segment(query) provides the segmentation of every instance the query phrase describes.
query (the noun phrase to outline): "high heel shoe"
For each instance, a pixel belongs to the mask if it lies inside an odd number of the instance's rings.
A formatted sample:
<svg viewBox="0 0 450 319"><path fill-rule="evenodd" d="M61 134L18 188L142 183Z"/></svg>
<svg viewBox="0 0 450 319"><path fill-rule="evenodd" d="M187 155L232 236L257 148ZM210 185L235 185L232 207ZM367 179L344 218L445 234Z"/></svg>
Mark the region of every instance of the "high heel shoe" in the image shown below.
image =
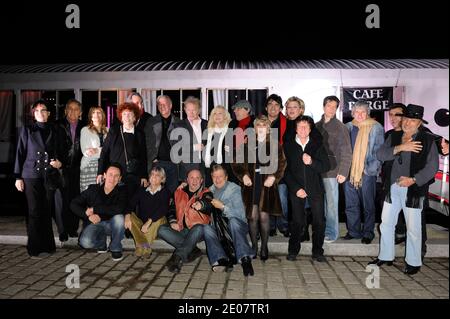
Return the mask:
<svg viewBox="0 0 450 319"><path fill-rule="evenodd" d="M267 247L262 247L260 253L260 257L261 261L265 262L268 258L268 247L266 246Z"/></svg>

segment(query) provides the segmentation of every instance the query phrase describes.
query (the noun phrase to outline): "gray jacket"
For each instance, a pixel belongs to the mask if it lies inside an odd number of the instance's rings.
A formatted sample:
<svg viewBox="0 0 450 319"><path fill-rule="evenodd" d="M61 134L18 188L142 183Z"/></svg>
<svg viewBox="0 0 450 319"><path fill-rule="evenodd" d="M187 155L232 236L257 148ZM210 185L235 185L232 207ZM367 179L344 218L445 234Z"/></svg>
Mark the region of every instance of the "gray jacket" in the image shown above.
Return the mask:
<svg viewBox="0 0 450 319"><path fill-rule="evenodd" d="M368 176L378 176L381 170L381 166L382 162L378 159L377 154L378 149L383 145L384 141L384 128L377 122L372 128L369 134L369 143L365 159L364 170L364 174ZM345 124L347 126L349 137L353 127L352 121Z"/></svg>
<svg viewBox="0 0 450 319"><path fill-rule="evenodd" d="M352 152L350 138L347 127L335 117L331 119L328 123L325 123L324 116L322 116L322 119L316 123L316 127L323 136L323 144L328 155L331 169L327 172L322 174L322 178L336 178L337 175L348 177L352 160Z"/></svg>
<svg viewBox="0 0 450 319"><path fill-rule="evenodd" d="M150 171L153 162L157 157L160 144L161 140L162 130L162 119L160 114L147 120L144 129L147 152L148 171ZM167 132L167 136L170 142L170 133L174 128L174 127L179 121L179 119L173 115Z"/></svg>
<svg viewBox="0 0 450 319"><path fill-rule="evenodd" d="M246 223L247 223L247 217L246 219L245 209L241 193L241 187L234 183L229 181L225 183L225 188L219 197L217 194L217 189L213 184L209 189L214 195L214 197L222 202L225 206L223 213L228 218L236 218L240 219Z"/></svg>

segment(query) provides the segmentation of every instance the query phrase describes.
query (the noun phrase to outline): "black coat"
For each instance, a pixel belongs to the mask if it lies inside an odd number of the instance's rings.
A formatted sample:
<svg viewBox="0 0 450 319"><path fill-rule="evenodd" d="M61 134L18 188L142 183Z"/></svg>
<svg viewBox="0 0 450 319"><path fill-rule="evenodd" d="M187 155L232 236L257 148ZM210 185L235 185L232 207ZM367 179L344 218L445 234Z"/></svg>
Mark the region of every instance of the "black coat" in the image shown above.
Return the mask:
<svg viewBox="0 0 450 319"><path fill-rule="evenodd" d="M119 163L123 169L122 175L125 175L126 163L125 151L120 129L122 125L111 127L104 142L100 156L98 166L98 175L103 174L110 164L114 162ZM136 138L137 146L136 144L137 157L135 158L138 162L137 176L141 178L148 178L147 169L146 147L144 133L139 129L135 127L135 131L134 134ZM131 159L129 154L127 154L129 160Z"/></svg>
<svg viewBox="0 0 450 319"><path fill-rule="evenodd" d="M186 163L192 163L194 162L193 158L199 156L199 152L198 151L194 151L193 146L195 144L202 144L206 147L207 140L206 139L206 135L204 138L203 133L207 128L207 121L203 119L201 119L202 140L198 141L195 134L194 135L193 129L188 119L185 119L181 120L176 124L175 129L178 128L182 128L186 129L189 133L189 147L190 152L189 155L189 159L190 161ZM184 144L188 143L188 141L182 141L183 144ZM180 136L178 140L179 143L181 141L181 137ZM174 144L174 143L173 139L170 144ZM186 156L184 153L182 157ZM203 163L203 159L202 157L202 161ZM177 141L175 141L176 144L177 142Z"/></svg>
<svg viewBox="0 0 450 319"><path fill-rule="evenodd" d="M25 178L43 178L42 161L45 160L45 152L47 152L47 159L57 159L61 161L61 155L64 151L62 144L58 139L55 127L48 123L50 132L50 133L45 142L43 140L36 123L31 125L22 127L18 142L17 147L14 171L15 177L20 179Z"/></svg>
<svg viewBox="0 0 450 319"><path fill-rule="evenodd" d="M75 133L75 138L73 142L71 137L70 122L65 118L56 123L58 131L59 138L61 142L64 149L64 153L62 157L62 161L64 164L64 170L78 170L79 172L82 155L80 143L80 139L81 129L85 126L82 121L78 121Z"/></svg>
<svg viewBox="0 0 450 319"><path fill-rule="evenodd" d="M148 120L145 125L144 131L146 140L147 152L148 169L150 170L153 160L155 160L158 155L159 147L161 142L162 130L163 130L162 126L162 122L161 115L159 114L154 117ZM167 137L170 142L170 135L171 131L175 128L179 121L179 119L172 114L170 124L167 131Z"/></svg>
<svg viewBox="0 0 450 319"><path fill-rule="evenodd" d="M308 196L314 196L325 193L321 174L327 172L330 168L328 156L322 143L310 137L310 140L307 144L304 152L301 146L294 139L288 140L283 145L285 154L287 161L287 168L285 172L285 180L291 194L293 197L299 189L303 188ZM312 165L304 165L302 158L304 153L309 154L312 158Z"/></svg>

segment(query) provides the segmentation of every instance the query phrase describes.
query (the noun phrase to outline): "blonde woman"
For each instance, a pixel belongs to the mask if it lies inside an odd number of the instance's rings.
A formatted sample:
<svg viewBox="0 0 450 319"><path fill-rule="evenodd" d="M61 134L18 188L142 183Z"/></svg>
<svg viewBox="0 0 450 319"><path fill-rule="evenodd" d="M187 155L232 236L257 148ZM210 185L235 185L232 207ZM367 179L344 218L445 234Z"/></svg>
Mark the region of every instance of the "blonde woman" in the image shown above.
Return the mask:
<svg viewBox="0 0 450 319"><path fill-rule="evenodd" d="M106 117L103 110L100 106L90 107L88 118L88 125L82 128L80 138L81 150L83 155L80 166L80 190L81 192L87 189L90 184L95 184L98 170L98 162L103 144L105 138L108 130L106 126Z"/></svg>
<svg viewBox="0 0 450 319"><path fill-rule="evenodd" d="M209 116L207 142L206 144L204 158L206 170L206 186L210 186L212 183L210 169L214 164L221 164L225 163L225 156L229 151L229 147L225 145L225 138L231 118L230 114L225 107L221 105L218 105L213 108ZM230 173L230 168L225 165L225 169Z"/></svg>

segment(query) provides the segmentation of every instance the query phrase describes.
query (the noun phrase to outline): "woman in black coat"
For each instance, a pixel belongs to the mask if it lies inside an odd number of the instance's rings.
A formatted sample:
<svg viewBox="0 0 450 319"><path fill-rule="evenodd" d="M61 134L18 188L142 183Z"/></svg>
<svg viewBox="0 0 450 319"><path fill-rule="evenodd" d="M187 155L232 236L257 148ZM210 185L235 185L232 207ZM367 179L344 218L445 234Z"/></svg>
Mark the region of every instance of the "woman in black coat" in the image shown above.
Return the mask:
<svg viewBox="0 0 450 319"><path fill-rule="evenodd" d="M327 261L323 255L323 247L325 226L324 209L324 189L321 174L328 171L330 167L328 156L320 140L309 135L314 128L314 122L312 118L308 116L302 116L295 119L296 135L293 139L285 141L283 146L287 162L287 167L285 175L285 180L288 186L292 207L292 220L290 224L290 228L291 236L289 242L287 260L295 260L300 250L300 242L301 232L306 222L305 213L305 204L307 197L311 206L313 231L312 238L312 256L313 260L321 262Z"/></svg>
<svg viewBox="0 0 450 319"><path fill-rule="evenodd" d="M51 214L55 188L61 185L56 185L59 179L60 174L58 170L63 166L58 157L64 151L60 148L61 144L57 139L56 129L47 123L50 114L47 108L45 101L39 100L33 104L32 112L36 122L32 125L23 127L20 134L17 148L14 172L16 179L15 185L18 191L25 192L28 206L28 212L27 233L28 237L27 244L27 250L30 256L40 258L47 256L56 250L52 226ZM56 177L56 180L50 178L51 175Z"/></svg>
<svg viewBox="0 0 450 319"><path fill-rule="evenodd" d="M140 114L139 108L136 104L127 102L120 105L117 109L117 115L121 125L111 127L109 132L106 138L100 155L98 169L97 183L101 182L103 174L111 163L118 163L123 167L122 181L126 184L129 198L131 198L141 185L146 187L147 183L147 167L145 137L144 134L135 124Z"/></svg>

